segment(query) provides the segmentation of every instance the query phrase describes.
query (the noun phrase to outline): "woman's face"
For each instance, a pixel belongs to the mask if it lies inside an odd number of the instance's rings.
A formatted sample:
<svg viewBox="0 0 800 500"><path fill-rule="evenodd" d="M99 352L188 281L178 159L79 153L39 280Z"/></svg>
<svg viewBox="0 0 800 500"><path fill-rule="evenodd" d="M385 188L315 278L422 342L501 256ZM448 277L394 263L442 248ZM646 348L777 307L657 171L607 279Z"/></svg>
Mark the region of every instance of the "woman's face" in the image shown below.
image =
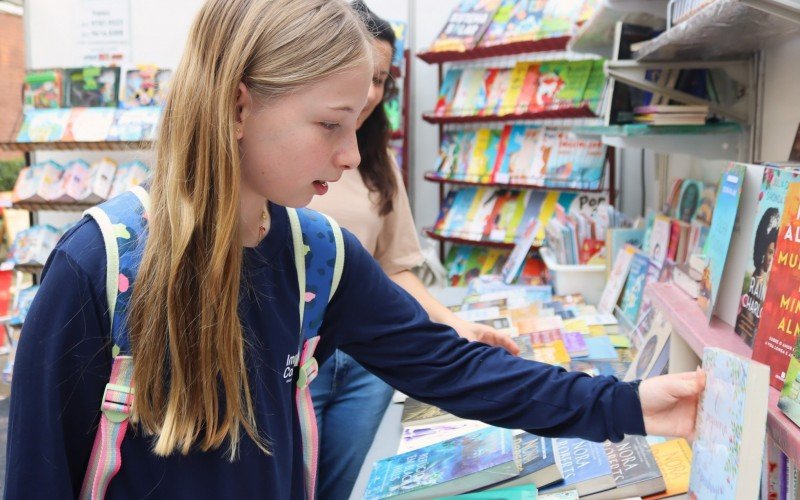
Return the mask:
<svg viewBox="0 0 800 500"><path fill-rule="evenodd" d="M365 105L373 71L369 60L355 68L338 73L291 93L260 104L242 83L237 103L240 119L238 137L242 168L241 183L242 195L265 198L280 205L291 207L302 207L308 204L314 195L323 195L328 191L327 183L337 181L346 169L355 168L360 164L360 157L356 139L357 117Z"/></svg>
<svg viewBox="0 0 800 500"><path fill-rule="evenodd" d="M775 242L771 242L767 247L764 256L764 261L762 266L763 272L768 273L770 272L772 267L775 250L776 244Z"/></svg>
<svg viewBox="0 0 800 500"><path fill-rule="evenodd" d="M372 82L370 86L367 102L365 106L358 117L357 126L359 128L375 109L383 101L386 80L390 78L390 74L393 46L386 41L377 39L373 39L372 43L373 49L373 71Z"/></svg>

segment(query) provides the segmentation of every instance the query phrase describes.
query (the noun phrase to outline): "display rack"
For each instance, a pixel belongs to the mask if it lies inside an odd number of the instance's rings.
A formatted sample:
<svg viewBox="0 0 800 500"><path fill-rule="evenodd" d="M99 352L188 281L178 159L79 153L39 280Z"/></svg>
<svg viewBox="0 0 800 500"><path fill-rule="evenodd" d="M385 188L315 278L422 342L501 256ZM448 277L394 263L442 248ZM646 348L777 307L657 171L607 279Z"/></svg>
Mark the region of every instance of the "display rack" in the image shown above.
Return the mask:
<svg viewBox="0 0 800 500"><path fill-rule="evenodd" d="M472 181L439 176L436 172L427 172L424 177L426 181L442 184L447 184L463 186L476 186L493 187L505 189L525 190L536 191L547 191L556 190L564 192L591 192L598 193L605 192L607 189L600 188L596 189L588 188L578 188L554 186L544 186L519 183L500 183L492 182ZM603 184L602 178L599 184Z"/></svg>
<svg viewBox="0 0 800 500"><path fill-rule="evenodd" d="M29 211L53 211L76 212L82 212L96 205L97 204L91 203L63 202L62 203L46 202L16 202L11 204L10 208Z"/></svg>
<svg viewBox="0 0 800 500"><path fill-rule="evenodd" d="M146 150L152 148L155 142L151 141L109 141L87 142L68 142L64 141L54 142L21 142L11 141L9 142L0 142L0 150L5 151L23 152L26 153L38 151L115 151L138 150Z"/></svg>
<svg viewBox="0 0 800 500"><path fill-rule="evenodd" d="M752 350L734 331L732 327L715 317L710 324L705 315L696 302L674 285L662 283L655 283L648 286L646 293L651 299L654 307L663 314L673 327L673 332L689 346L698 359L702 359L703 349L707 347L722 348L748 358L752 357ZM800 428L784 415L777 405L780 392L770 386L769 391L769 404L767 420L767 433L790 459L796 463L800 463Z"/></svg>
<svg viewBox="0 0 800 500"><path fill-rule="evenodd" d="M511 243L492 241L474 240L462 237L448 236L437 233L429 228L425 228L424 233L429 237L443 243L447 242L452 243L466 245L484 247L513 249L515 243Z"/></svg>
<svg viewBox="0 0 800 500"><path fill-rule="evenodd" d="M509 56L565 50L570 39L569 35L538 40L523 41L487 47L480 46L466 51L427 51L416 54L420 59L429 64L441 64L450 62L469 61L496 57Z"/></svg>
<svg viewBox="0 0 800 500"><path fill-rule="evenodd" d="M533 120L564 119L583 118L596 118L597 116L592 110L588 103L580 106L561 106L541 111L520 113L514 113L503 115L477 115L473 114L463 115L436 115L432 113L426 113L422 116L425 121L432 124L462 124L492 122L503 122Z"/></svg>
<svg viewBox="0 0 800 500"><path fill-rule="evenodd" d="M601 1L592 17L579 28L576 34L567 45L568 50L579 53L595 54L606 59L612 59L612 49L616 22L621 21L628 23L655 28L663 28L665 24L663 13L659 16L652 12L626 12L609 6L607 2ZM649 2L641 2L640 7L645 7Z"/></svg>

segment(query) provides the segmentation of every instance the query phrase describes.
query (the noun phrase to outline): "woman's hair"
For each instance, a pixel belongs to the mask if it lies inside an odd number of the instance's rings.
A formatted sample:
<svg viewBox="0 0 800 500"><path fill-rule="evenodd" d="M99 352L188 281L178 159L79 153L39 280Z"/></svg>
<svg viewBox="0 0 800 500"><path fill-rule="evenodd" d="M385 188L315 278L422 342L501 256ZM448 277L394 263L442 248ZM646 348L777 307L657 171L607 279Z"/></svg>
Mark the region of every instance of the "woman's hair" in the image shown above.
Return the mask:
<svg viewBox="0 0 800 500"><path fill-rule="evenodd" d="M238 311L243 254L240 230L240 155L234 129L238 119L236 106L238 85L244 83L258 102L264 103L370 61L369 35L351 8L343 0L208 0L195 18L165 106L156 147L156 161L151 186L151 206L147 240L129 311L129 328L134 363L135 399L133 418L149 434L155 434L154 453L165 456L177 451L186 455L195 445L205 452L228 442L231 460L235 459L242 429L267 453L266 439L258 434L246 363L245 341Z"/></svg>
<svg viewBox="0 0 800 500"><path fill-rule="evenodd" d="M758 224L754 244L753 261L757 275L763 267L769 245L776 242L778 235L780 220L780 215L778 209L774 207L771 207L766 210Z"/></svg>
<svg viewBox="0 0 800 500"><path fill-rule="evenodd" d="M371 191L379 194L379 215L386 215L393 210L393 199L398 187L396 174L392 171L393 163L390 159L388 150L391 131L384 107L381 102L366 119L357 132L357 137L361 161L358 169L366 186ZM394 56L396 37L394 31L389 23L375 14L360 0L355 0L352 5L354 10L358 13L374 38L390 44ZM384 102L394 96L396 92L396 86L391 74L384 82Z"/></svg>

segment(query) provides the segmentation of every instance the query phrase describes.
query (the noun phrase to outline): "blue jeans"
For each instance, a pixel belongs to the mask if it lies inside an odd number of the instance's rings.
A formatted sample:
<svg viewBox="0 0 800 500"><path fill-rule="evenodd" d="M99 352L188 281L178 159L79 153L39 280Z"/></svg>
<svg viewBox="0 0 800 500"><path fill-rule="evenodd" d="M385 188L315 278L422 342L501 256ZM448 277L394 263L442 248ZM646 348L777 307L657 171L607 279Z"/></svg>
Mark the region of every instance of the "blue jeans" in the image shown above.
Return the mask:
<svg viewBox="0 0 800 500"><path fill-rule="evenodd" d="M393 393L393 389L381 380L366 370L347 354L338 350L320 368L317 376L310 386L318 424L320 444L317 495L320 500L348 500L362 466Z"/></svg>

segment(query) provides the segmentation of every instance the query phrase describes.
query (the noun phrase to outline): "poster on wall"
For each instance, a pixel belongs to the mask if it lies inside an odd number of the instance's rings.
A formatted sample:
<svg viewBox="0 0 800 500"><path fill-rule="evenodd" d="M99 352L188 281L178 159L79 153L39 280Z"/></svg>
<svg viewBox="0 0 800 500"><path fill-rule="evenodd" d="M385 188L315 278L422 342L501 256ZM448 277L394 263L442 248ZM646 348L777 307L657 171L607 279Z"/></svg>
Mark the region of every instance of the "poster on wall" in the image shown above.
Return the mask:
<svg viewBox="0 0 800 500"><path fill-rule="evenodd" d="M80 0L76 18L75 56L74 65L79 66L106 66L110 65L121 66L131 64L131 0Z"/></svg>

